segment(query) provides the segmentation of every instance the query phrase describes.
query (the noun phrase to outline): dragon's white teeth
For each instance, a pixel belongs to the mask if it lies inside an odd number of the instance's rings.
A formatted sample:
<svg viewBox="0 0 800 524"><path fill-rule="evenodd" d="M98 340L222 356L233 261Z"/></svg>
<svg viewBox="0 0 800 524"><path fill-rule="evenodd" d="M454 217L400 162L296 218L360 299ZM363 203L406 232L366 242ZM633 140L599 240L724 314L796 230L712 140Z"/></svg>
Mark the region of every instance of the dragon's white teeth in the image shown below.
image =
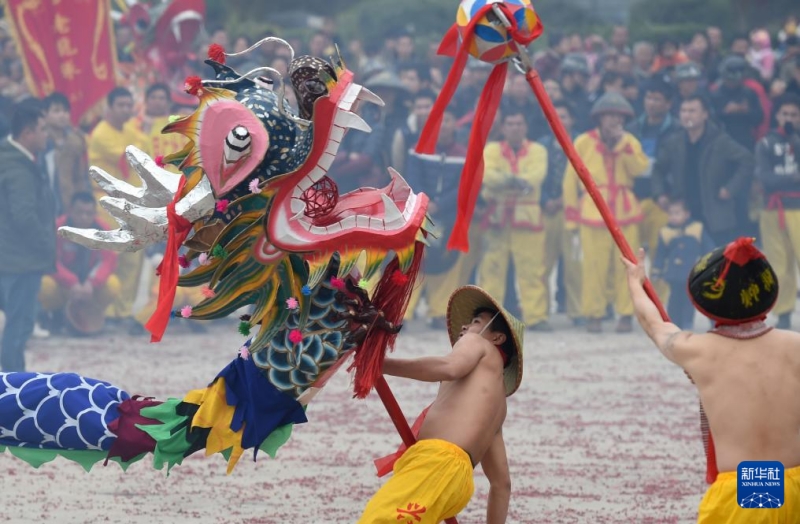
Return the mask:
<svg viewBox="0 0 800 524"><path fill-rule="evenodd" d="M335 156L329 153L323 153L317 165L324 170L328 170L332 164Z"/></svg>
<svg viewBox="0 0 800 524"><path fill-rule="evenodd" d="M381 196L384 206L384 220L386 224L393 223L398 219L402 219L402 214L393 201L388 195L382 193Z"/></svg>
<svg viewBox="0 0 800 524"><path fill-rule="evenodd" d="M405 220L409 220L411 216L412 212L415 208L416 205L417 195L413 193L411 193L408 199L404 210L402 214Z"/></svg>
<svg viewBox="0 0 800 524"><path fill-rule="evenodd" d="M385 104L383 100L374 93L368 89L362 86L362 88L358 95L358 99L367 102L375 104L379 106L384 106Z"/></svg>
<svg viewBox="0 0 800 524"><path fill-rule="evenodd" d="M306 207L306 203L296 197L291 198L290 206L291 212L294 213L304 212Z"/></svg>
<svg viewBox="0 0 800 524"><path fill-rule="evenodd" d="M351 84L339 103L339 107L348 111L352 108L353 104L358 98L360 90L360 86L356 84Z"/></svg>
<svg viewBox="0 0 800 524"><path fill-rule="evenodd" d="M356 218L356 227L361 228L365 228L365 229L369 228L369 224L370 218L369 216L361 215L357 215Z"/></svg>
<svg viewBox="0 0 800 524"><path fill-rule="evenodd" d="M325 152L326 153L330 154L335 156L338 151L339 147L339 145L337 142L329 140L326 147Z"/></svg>
<svg viewBox="0 0 800 524"><path fill-rule="evenodd" d="M304 216L306 209L306 203L302 201L302 207L295 215L290 218L290 222L291 221L299 220L303 216ZM294 211L294 209L291 210Z"/></svg>
<svg viewBox="0 0 800 524"><path fill-rule="evenodd" d="M343 128L339 126L332 126L331 132L330 134L330 138L338 142L342 142L344 135L344 128Z"/></svg>
<svg viewBox="0 0 800 524"><path fill-rule="evenodd" d="M338 110L334 122L337 125L346 128L358 130L369 133L373 130L361 117L351 112L340 110Z"/></svg>
<svg viewBox="0 0 800 524"><path fill-rule="evenodd" d="M180 24L178 20L174 20L172 24L171 23L171 28L176 42L180 44L182 40L181 35L181 31Z"/></svg>
<svg viewBox="0 0 800 524"><path fill-rule="evenodd" d="M377 218L371 217L370 220L370 228L371 230L380 231L385 231L385 228L386 229L384 220Z"/></svg>
<svg viewBox="0 0 800 524"><path fill-rule="evenodd" d="M356 227L356 217L354 216L349 216L344 219L340 221L343 230L351 229Z"/></svg>
<svg viewBox="0 0 800 524"><path fill-rule="evenodd" d="M316 182L315 183L322 179L326 174L326 172L321 166L317 166L309 173L308 177L309 177Z"/></svg>
<svg viewBox="0 0 800 524"><path fill-rule="evenodd" d="M394 183L394 191L403 190L410 190L411 188L403 177L393 168L389 167L388 170L392 179Z"/></svg>
<svg viewBox="0 0 800 524"><path fill-rule="evenodd" d="M311 178L307 175L305 177L298 182L297 186L301 193L304 192L313 185L316 181Z"/></svg>

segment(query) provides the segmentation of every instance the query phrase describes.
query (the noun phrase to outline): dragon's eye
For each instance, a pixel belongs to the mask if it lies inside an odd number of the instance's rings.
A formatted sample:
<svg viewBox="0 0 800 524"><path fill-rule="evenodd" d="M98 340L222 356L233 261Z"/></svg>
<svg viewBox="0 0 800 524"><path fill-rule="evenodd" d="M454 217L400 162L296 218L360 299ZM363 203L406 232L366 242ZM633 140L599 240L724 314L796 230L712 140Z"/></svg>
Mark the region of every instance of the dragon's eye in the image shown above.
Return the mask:
<svg viewBox="0 0 800 524"><path fill-rule="evenodd" d="M243 126L237 126L227 134L225 141L225 160L229 163L234 163L247 156L251 150L251 136L248 130Z"/></svg>
<svg viewBox="0 0 800 524"><path fill-rule="evenodd" d="M325 92L325 85L320 81L316 79L309 79L304 82L304 85L310 94L319 95Z"/></svg>

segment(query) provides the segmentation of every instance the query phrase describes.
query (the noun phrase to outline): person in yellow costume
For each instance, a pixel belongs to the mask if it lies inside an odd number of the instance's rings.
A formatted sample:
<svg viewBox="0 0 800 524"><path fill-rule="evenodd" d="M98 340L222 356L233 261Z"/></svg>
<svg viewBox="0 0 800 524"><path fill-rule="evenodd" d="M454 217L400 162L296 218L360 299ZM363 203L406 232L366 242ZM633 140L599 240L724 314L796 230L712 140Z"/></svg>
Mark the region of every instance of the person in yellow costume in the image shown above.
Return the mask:
<svg viewBox="0 0 800 524"><path fill-rule="evenodd" d="M149 139L137 129L135 122L131 121L134 102L131 94L126 88L116 87L107 96L107 110L105 118L96 126L89 137L88 146L89 164L100 168L113 175L137 187L141 186L141 181L128 165L124 157L125 147L132 145L151 155L151 145ZM121 285L121 292L108 309L107 316L117 322L132 323L132 307L136 296L144 258L143 251L119 254L116 273ZM101 221L111 224L117 223L105 210L101 209L99 216ZM93 181L93 190L97 199L106 194Z"/></svg>
<svg viewBox="0 0 800 524"><path fill-rule="evenodd" d="M643 218L640 205L633 191L634 180L648 169L649 162L638 140L623 129L625 119L634 116L633 108L621 94L610 92L600 97L593 106L591 116L598 122L598 127L579 136L575 142L575 148L587 167L629 244L639 246L639 224ZM579 235L583 258L582 283L582 311L587 320L587 331L594 333L602 331L602 320L609 302L607 290L610 283L614 283L615 295L613 304L619 317L616 331L623 333L632 332L633 306L625 285L625 273L615 264L617 248L595 204L582 188L575 170L570 163L564 177L564 199L566 228Z"/></svg>
<svg viewBox="0 0 800 524"><path fill-rule="evenodd" d="M503 304L509 263L513 257L521 310L525 323L533 330L549 332L547 287L545 281L545 245L546 239L540 202L542 184L547 172L547 150L541 145L526 139L527 127L525 116L518 112L508 112L502 116L501 125L502 142L489 142L484 151L484 177L481 195L487 206L482 224L484 255L478 267L478 283Z"/></svg>
<svg viewBox="0 0 800 524"><path fill-rule="evenodd" d="M169 123L171 106L170 89L166 84L157 83L148 87L145 94L144 111L142 115L135 118L133 122L139 131L148 137L153 158L163 157L181 151L188 142L188 138L176 133L163 134L162 130ZM179 173L177 167L169 164L164 168Z"/></svg>
<svg viewBox="0 0 800 524"><path fill-rule="evenodd" d="M775 100L775 119L778 126L759 141L756 147L756 176L764 186L767 208L761 211L760 218L761 240L782 285L775 311L779 318L777 328L791 329L791 316L797 305L797 267L800 260L800 97L788 95Z"/></svg>
<svg viewBox="0 0 800 524"><path fill-rule="evenodd" d="M698 311L716 323L710 333L694 334L662 319L656 306L644 291L645 274L644 251L640 249L637 263L622 260L627 269L627 279L636 315L643 329L666 358L684 370L695 384L710 427L718 474L699 505L698 524L800 524L800 350L800 333L768 327L764 320L777 301L780 283L769 262L754 246L752 238L740 238L703 256L689 273L687 286L690 298ZM750 502L755 491L743 483L742 499L738 491L739 466L746 461L776 461L782 464L784 471L784 499L780 507L760 508Z"/></svg>
<svg viewBox="0 0 800 524"><path fill-rule="evenodd" d="M440 382L439 393L433 403L422 415L416 443L407 449L394 464L392 478L372 497L359 520L359 524L394 524L398 522L412 522L416 524L437 524L458 514L469 502L474 491L473 470L480 464L490 484L485 523L500 523L506 521L510 498L510 474L502 428L507 414L507 398L518 389L522 379L524 325L501 307L498 302L477 286L465 286L453 292L448 303L447 324L452 352L447 355L408 359L386 358L383 367L384 374L427 382Z"/></svg>

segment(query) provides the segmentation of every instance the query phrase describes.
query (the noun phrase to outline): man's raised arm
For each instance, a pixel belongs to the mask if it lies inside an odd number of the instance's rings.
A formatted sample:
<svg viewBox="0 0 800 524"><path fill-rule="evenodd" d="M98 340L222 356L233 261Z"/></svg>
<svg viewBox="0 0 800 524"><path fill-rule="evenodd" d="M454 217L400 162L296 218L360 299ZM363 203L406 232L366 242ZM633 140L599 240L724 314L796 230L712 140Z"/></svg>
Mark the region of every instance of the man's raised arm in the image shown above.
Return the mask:
<svg viewBox="0 0 800 524"><path fill-rule="evenodd" d="M404 359L386 358L384 362L383 373L388 375L428 382L437 382L457 380L465 376L475 368L484 354L487 341L479 335L468 333L457 342L452 353L443 357L425 357L413 359Z"/></svg>
<svg viewBox="0 0 800 524"><path fill-rule="evenodd" d="M643 329L666 358L684 368L691 355L687 350L687 343L692 336L692 332L682 331L676 325L663 320L656 306L644 290L644 284L646 277L644 266L644 250L639 248L637 264L635 264L622 257L622 260L626 267L628 284L636 316Z"/></svg>

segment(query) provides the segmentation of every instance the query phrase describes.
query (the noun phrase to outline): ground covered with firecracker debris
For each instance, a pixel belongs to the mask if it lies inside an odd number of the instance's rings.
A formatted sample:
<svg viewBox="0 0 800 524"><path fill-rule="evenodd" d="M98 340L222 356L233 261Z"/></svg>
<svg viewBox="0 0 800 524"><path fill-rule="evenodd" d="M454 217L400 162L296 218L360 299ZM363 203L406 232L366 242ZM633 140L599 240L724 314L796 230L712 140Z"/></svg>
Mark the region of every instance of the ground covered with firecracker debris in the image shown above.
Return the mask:
<svg viewBox="0 0 800 524"><path fill-rule="evenodd" d="M696 393L683 372L666 361L639 331L632 335L588 335L556 318L554 334L526 333L525 376L521 390L511 398L505 430L513 487L509 523L688 523L696 519L696 510L706 486ZM0 518L3 522L114 523L353 523L380 483L371 460L394 450L400 440L375 394L362 402L351 398L348 375L341 373L315 398L308 410L309 423L295 428L294 435L275 460L261 454L255 464L247 454L229 476L222 456L192 456L168 475L142 460L123 473L116 464L96 465L88 475L76 464L60 459L35 469L6 453L0 456ZM149 344L146 337L108 335L91 339L51 338L29 342L28 368L37 371L70 371L115 383L130 393L165 399L205 386L237 353L242 341L233 324L215 326L203 335L170 331L160 344ZM397 357L448 352L446 333L433 331L417 320L406 325L397 345ZM389 378L397 397L411 422L435 396L436 385ZM460 523L485 523L488 483L478 467L474 498L459 518Z"/></svg>

